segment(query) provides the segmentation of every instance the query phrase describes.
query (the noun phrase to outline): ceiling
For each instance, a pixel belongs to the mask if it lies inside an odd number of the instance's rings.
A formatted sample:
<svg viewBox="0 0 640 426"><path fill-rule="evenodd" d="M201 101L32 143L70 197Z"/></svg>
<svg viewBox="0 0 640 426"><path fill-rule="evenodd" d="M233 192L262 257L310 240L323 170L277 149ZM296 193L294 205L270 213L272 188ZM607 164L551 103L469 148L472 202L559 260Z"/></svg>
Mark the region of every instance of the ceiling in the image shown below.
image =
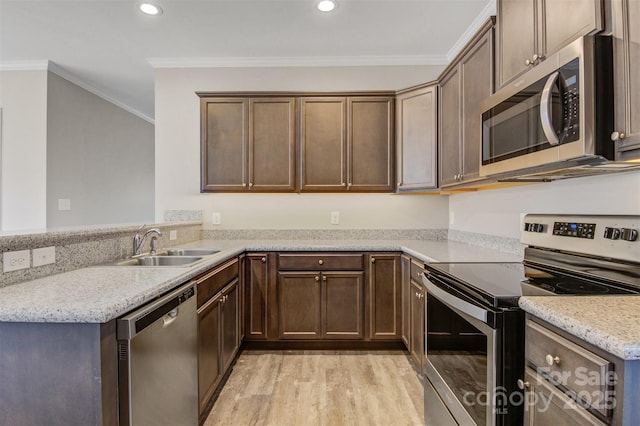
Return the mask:
<svg viewBox="0 0 640 426"><path fill-rule="evenodd" d="M314 8L314 0L157 0L165 12L159 17L149 17L137 11L137 0L0 0L0 69L33 69L49 60L54 71L151 121L154 115L154 67L283 66L423 65L444 64L450 60L475 27L480 25L495 9L494 0L338 0L340 6L331 13L321 13Z"/></svg>

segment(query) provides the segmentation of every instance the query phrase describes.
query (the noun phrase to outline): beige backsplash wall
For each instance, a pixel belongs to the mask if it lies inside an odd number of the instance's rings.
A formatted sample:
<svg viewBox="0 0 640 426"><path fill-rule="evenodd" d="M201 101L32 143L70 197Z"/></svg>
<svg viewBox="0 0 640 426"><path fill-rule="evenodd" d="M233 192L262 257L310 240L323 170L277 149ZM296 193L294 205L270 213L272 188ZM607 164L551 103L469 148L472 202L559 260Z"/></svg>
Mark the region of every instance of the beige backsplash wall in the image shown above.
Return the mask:
<svg viewBox="0 0 640 426"><path fill-rule="evenodd" d="M204 229L405 229L446 228L448 217L448 201L446 196L367 194L200 194L200 107L196 91L335 91L395 90L435 79L443 66L385 66L381 67L319 67L180 69L157 69L155 74L156 160L156 221L163 221L164 210L203 210ZM330 225L330 214L333 210L340 212L340 225ZM212 212L221 212L221 225L212 225Z"/></svg>

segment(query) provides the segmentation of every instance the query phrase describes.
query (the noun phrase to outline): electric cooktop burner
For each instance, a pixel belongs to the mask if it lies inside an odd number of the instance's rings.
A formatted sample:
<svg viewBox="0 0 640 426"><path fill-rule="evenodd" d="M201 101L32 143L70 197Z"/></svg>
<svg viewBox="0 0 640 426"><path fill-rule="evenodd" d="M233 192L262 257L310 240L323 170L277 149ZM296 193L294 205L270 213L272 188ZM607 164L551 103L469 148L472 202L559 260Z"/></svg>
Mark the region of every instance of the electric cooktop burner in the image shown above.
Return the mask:
<svg viewBox="0 0 640 426"><path fill-rule="evenodd" d="M609 292L609 288L598 284L581 281L561 281L556 283L556 287L562 290L575 294L604 294Z"/></svg>

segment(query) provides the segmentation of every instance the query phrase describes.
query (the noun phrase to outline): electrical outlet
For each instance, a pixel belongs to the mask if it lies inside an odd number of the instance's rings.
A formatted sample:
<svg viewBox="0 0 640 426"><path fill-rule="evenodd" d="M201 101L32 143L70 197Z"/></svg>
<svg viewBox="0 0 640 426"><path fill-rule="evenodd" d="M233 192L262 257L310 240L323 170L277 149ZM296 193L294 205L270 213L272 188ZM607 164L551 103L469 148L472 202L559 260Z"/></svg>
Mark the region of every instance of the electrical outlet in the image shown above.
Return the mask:
<svg viewBox="0 0 640 426"><path fill-rule="evenodd" d="M455 216L454 212L449 212L449 224L450 226L454 225L455 221Z"/></svg>
<svg viewBox="0 0 640 426"><path fill-rule="evenodd" d="M220 225L221 223L221 213L219 212L213 212L212 217L212 221L214 225Z"/></svg>
<svg viewBox="0 0 640 426"><path fill-rule="evenodd" d="M177 238L177 230L170 230L169 237L170 240L176 240Z"/></svg>
<svg viewBox="0 0 640 426"><path fill-rule="evenodd" d="M47 247L35 249L32 250L33 262L33 267L41 266L49 264L55 263L55 246Z"/></svg>
<svg viewBox="0 0 640 426"><path fill-rule="evenodd" d="M337 211L333 211L332 213L331 211L331 216L330 223L334 225L338 225L340 221L340 213Z"/></svg>
<svg viewBox="0 0 640 426"><path fill-rule="evenodd" d="M20 251L11 251L3 253L3 272L7 272L19 270L26 269L30 267L30 250L22 250Z"/></svg>
<svg viewBox="0 0 640 426"><path fill-rule="evenodd" d="M58 210L61 211L66 211L71 210L71 200L69 199L58 199Z"/></svg>

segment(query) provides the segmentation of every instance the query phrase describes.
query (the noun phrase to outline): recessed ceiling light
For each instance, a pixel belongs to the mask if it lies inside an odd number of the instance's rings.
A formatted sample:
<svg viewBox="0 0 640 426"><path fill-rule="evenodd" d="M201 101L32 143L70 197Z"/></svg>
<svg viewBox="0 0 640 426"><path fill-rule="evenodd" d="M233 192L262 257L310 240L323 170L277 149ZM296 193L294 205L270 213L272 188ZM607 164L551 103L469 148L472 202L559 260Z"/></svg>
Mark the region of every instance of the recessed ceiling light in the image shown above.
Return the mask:
<svg viewBox="0 0 640 426"><path fill-rule="evenodd" d="M316 5L317 9L323 12L329 12L333 10L337 7L337 5L336 1L332 0L320 0Z"/></svg>
<svg viewBox="0 0 640 426"><path fill-rule="evenodd" d="M157 16L161 15L163 12L162 8L156 5L149 3L141 3L138 7L140 11L148 15Z"/></svg>

